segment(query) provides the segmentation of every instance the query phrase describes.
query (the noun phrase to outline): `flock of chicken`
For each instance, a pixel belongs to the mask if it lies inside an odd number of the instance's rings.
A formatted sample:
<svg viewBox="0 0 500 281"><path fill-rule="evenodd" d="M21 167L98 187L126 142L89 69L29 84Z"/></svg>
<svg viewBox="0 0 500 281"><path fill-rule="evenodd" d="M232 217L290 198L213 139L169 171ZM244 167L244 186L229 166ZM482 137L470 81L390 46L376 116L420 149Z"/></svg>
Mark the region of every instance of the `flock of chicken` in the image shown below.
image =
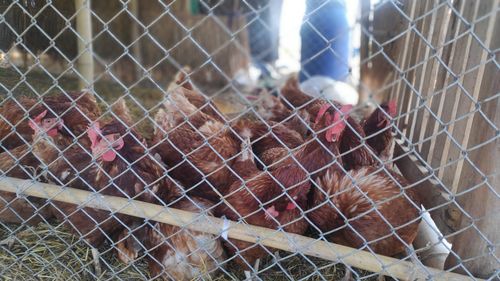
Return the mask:
<svg viewBox="0 0 500 281"><path fill-rule="evenodd" d="M0 155L0 167L4 175L25 179L36 178L41 181L117 196L126 197L194 212L202 212L236 221L301 234L320 232L330 241L387 255L395 255L404 251L416 236L419 219L420 204L414 191L407 187L406 180L389 166L392 137L391 120L395 113L395 104L390 102L381 106L360 123L348 115L352 107L319 99L313 100L302 92L295 78L291 78L281 90L282 99L268 94L254 107L258 117L248 115L229 122L216 106L189 83L182 74L178 74L155 118L154 139L146 140L130 126L133 122L123 101L114 106L115 117L104 122L95 98L87 93L62 94L43 98L43 104L29 98L6 101L1 109L0 137L4 151ZM0 218L1 222L34 224L53 219L65 224L95 248L113 246L119 259L128 264L141 257L148 260L151 276L165 279L188 280L201 275L213 273L228 258L250 268L258 259L266 257L269 250L260 245L234 240L116 213L43 199L19 197L15 194L0 192ZM27 109L31 118L24 118Z"/></svg>

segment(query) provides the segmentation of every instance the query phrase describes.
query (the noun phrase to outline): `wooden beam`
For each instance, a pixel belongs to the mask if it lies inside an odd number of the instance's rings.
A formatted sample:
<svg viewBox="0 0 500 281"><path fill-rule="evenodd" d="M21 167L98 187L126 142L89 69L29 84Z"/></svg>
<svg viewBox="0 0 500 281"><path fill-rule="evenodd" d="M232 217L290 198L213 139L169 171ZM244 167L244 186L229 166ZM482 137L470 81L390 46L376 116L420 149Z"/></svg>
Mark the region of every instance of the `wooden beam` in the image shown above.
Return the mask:
<svg viewBox="0 0 500 281"><path fill-rule="evenodd" d="M360 61L363 61L367 59L370 53L369 38L368 34L364 33L362 29L370 30L370 4L371 6L370 0L360 0L361 24L361 29L360 36L361 34L360 43ZM366 62L361 65L360 70L360 79L359 90L360 96L359 103L361 104L369 100L369 93L372 89L369 89L363 84L367 82L365 76L369 76L369 72L370 70L368 66L370 63Z"/></svg>
<svg viewBox="0 0 500 281"><path fill-rule="evenodd" d="M90 0L75 0L76 20L76 29L79 38L77 40L78 52L77 71L80 78L79 85L81 89L90 89L94 79L94 63L92 53L92 35L91 8Z"/></svg>
<svg viewBox="0 0 500 281"><path fill-rule="evenodd" d="M41 183L30 180L24 180L3 176L0 180L0 190L8 192L49 199L67 203L110 211L160 222L185 228L196 231L211 233L216 235L227 234L227 237L253 243L259 243L265 246L291 252L296 252L336 262L341 262L362 269L383 274L389 276L406 280L424 279L443 280L467 280L471 279L465 276L419 265L409 262L364 251L295 234L287 233L280 230L269 229L235 222L204 215L119 197L103 195L78 189Z"/></svg>
<svg viewBox="0 0 500 281"><path fill-rule="evenodd" d="M425 162L421 160L416 149L411 149L404 141L399 138L395 138L394 157L394 162L401 173L414 187L418 192L423 205L428 210L439 229L445 234L449 233L449 229L446 222L447 218L446 210L451 203L450 191L440 183L428 165L425 165Z"/></svg>
<svg viewBox="0 0 500 281"><path fill-rule="evenodd" d="M138 0L130 0L128 8L129 8L130 13L136 18L131 20L131 41L135 41L141 36L140 29L140 23L139 4ZM131 48L132 48L132 53L136 61L141 64L143 63L141 44L141 40L139 40L133 44ZM134 62L136 80L141 79L143 75L143 71L141 67Z"/></svg>

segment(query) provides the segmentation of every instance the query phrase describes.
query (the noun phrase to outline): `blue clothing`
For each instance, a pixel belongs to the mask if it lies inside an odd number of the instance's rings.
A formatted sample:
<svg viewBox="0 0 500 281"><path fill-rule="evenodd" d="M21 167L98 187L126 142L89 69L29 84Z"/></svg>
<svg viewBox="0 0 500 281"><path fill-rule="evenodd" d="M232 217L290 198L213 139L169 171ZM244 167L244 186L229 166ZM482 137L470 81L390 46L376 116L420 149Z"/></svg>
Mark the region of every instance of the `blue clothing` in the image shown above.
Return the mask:
<svg viewBox="0 0 500 281"><path fill-rule="evenodd" d="M300 81L306 80L310 77L316 75L328 76L336 80L345 80L349 75L350 31L347 19L345 0L307 0L306 5L306 11L301 29L301 64Z"/></svg>

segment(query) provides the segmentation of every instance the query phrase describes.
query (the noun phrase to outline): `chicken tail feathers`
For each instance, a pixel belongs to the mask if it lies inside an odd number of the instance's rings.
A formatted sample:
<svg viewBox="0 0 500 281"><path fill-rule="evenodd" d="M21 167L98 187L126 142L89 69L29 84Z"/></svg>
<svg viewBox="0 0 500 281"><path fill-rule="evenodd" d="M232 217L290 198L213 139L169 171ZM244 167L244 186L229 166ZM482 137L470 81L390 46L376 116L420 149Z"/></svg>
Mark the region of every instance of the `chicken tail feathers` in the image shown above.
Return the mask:
<svg viewBox="0 0 500 281"><path fill-rule="evenodd" d="M190 67L188 66L184 66L177 72L175 76L173 81L168 85L167 91L171 91L176 88L182 87L189 90L194 90L193 86L189 80L189 76L192 71Z"/></svg>

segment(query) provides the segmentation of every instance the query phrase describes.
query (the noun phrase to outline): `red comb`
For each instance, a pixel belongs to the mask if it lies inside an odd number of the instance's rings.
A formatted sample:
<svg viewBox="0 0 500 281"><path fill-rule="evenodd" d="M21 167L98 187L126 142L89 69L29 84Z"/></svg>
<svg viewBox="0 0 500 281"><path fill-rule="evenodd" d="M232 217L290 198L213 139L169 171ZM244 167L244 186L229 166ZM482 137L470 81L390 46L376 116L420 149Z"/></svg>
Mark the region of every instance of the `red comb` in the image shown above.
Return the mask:
<svg viewBox="0 0 500 281"><path fill-rule="evenodd" d="M349 104L342 106L340 109L340 111L344 114L346 114L352 110L353 106L354 105Z"/></svg>
<svg viewBox="0 0 500 281"><path fill-rule="evenodd" d="M327 103L323 105L322 105L319 111L318 112L317 116L315 120L315 123L318 123L326 112L331 106L331 104Z"/></svg>
<svg viewBox="0 0 500 281"><path fill-rule="evenodd" d="M332 123L337 123L326 132L326 138L328 142L336 141L338 136L344 131L346 125L345 121L341 120L341 112L344 116L345 115L354 107L351 105L345 105L341 107L339 111L336 111L333 118Z"/></svg>
<svg viewBox="0 0 500 281"><path fill-rule="evenodd" d="M340 110L335 112L333 122L337 122L337 121L341 120L341 112L343 115L347 115L347 113L354 107L351 105L345 105L341 107Z"/></svg>
<svg viewBox="0 0 500 281"><path fill-rule="evenodd" d="M42 112L37 116L33 119L33 120L37 122L41 122L41 121L47 114L47 110L45 110Z"/></svg>
<svg viewBox="0 0 500 281"><path fill-rule="evenodd" d="M36 132L38 129L38 124L40 124L42 119L46 116L47 112L47 110L45 110L37 116L32 120L29 120L28 125Z"/></svg>
<svg viewBox="0 0 500 281"><path fill-rule="evenodd" d="M391 117L395 117L396 113L397 103L395 100L391 100L387 103L388 111L388 112Z"/></svg>

